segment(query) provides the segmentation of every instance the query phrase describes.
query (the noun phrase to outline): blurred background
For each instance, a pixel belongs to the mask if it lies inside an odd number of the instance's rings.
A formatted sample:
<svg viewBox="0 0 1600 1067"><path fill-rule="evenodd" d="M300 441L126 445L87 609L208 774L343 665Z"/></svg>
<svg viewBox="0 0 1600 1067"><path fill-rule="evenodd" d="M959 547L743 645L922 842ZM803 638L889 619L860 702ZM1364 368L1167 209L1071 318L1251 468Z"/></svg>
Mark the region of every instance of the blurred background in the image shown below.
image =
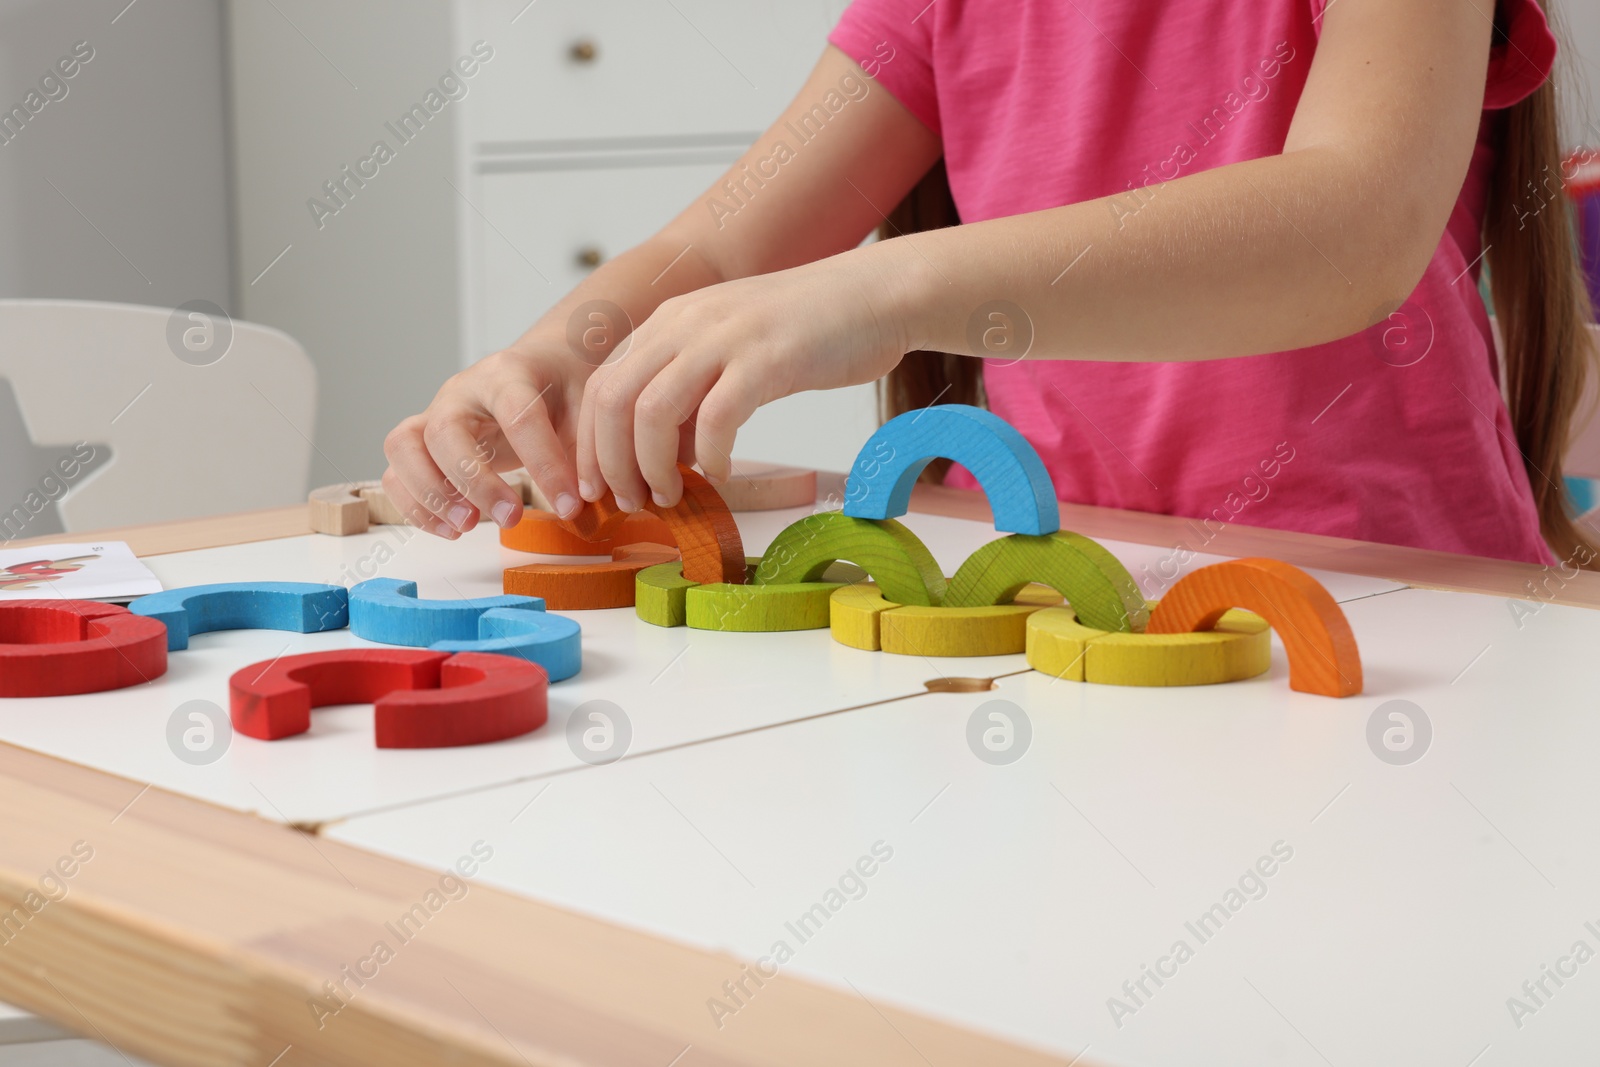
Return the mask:
<svg viewBox="0 0 1600 1067"><path fill-rule="evenodd" d="M315 370L316 394L297 409L292 374L270 389L258 376L230 418L290 422L286 455L310 442L310 486L379 476L383 435L402 417L423 408L447 375L513 339L589 270L649 233L693 199L751 142L799 86L848 0L535 0L0 0L0 110L18 105L48 77L43 105L0 133L0 298L71 298L153 305L166 323L173 310L203 300L233 318L280 329L303 345ZM872 388L794 397L762 411L739 438L739 455L843 470L876 422ZM1557 76L1567 93L1569 147L1600 144L1600 2L1557 0L1572 45ZM143 407L150 432L185 433L183 411L161 407L157 388ZM0 386L0 451L31 445L3 427L14 402ZM93 390L83 371L64 365L52 388ZM0 507L38 480L25 471L17 487L0 486ZM32 517L27 537L60 528L48 514ZM212 446L196 432L197 454Z"/></svg>

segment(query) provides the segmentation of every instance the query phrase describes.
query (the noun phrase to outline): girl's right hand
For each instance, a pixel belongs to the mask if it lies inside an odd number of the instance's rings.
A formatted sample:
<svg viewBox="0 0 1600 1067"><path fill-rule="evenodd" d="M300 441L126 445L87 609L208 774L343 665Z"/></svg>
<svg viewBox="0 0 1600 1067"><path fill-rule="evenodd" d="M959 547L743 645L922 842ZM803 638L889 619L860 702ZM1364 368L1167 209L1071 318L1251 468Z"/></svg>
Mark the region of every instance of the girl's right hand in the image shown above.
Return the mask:
<svg viewBox="0 0 1600 1067"><path fill-rule="evenodd" d="M393 505L419 527L449 540L473 528L484 514L503 528L521 521L521 496L495 473L525 466L556 514L570 518L581 506L570 452L585 383L593 368L559 343L525 340L491 355L447 380L424 412L406 418L385 438L384 451L390 465L381 482Z"/></svg>

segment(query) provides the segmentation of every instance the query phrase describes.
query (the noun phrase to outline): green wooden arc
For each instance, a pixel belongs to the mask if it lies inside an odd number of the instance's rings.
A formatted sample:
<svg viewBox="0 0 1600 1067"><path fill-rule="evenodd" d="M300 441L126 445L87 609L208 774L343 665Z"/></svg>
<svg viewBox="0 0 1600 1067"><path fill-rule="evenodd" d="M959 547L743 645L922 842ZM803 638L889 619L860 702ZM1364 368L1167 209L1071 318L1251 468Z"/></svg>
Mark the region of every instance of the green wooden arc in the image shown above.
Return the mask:
<svg viewBox="0 0 1600 1067"><path fill-rule="evenodd" d="M1013 534L985 544L963 563L951 580L943 604L949 607L975 607L1009 603L1024 586L1036 582L1052 587L1070 603L1081 623L1094 629L1113 632L1142 632L1148 620L1149 611L1133 577L1107 549L1089 538L1066 530L1043 536Z"/></svg>
<svg viewBox="0 0 1600 1067"><path fill-rule="evenodd" d="M856 564L874 580L886 598L900 604L938 607L944 596L946 579L930 551L907 527L893 519L875 520L850 517L838 512L824 512L802 518L778 534L765 553L751 581L759 585L817 582L835 561Z"/></svg>

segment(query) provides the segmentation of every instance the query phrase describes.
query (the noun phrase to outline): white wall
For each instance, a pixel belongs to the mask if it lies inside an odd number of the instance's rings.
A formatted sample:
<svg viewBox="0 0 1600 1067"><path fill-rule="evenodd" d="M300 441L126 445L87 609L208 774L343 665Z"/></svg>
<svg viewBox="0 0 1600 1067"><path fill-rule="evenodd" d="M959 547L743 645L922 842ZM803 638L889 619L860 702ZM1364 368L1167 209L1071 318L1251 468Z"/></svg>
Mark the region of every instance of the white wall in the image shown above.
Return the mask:
<svg viewBox="0 0 1600 1067"><path fill-rule="evenodd" d="M437 0L272 0L233 0L228 4L237 200L248 207L237 220L240 306L247 319L283 329L303 344L318 368L320 397L312 485L377 477L383 472L382 439L398 419L425 406L443 380L458 368L459 329L455 193L452 189L456 117L446 107L334 215L317 222L306 205L346 165L354 167L380 137L399 146L384 126L419 101L456 57L451 6ZM385 294L381 302L347 299L354 288Z"/></svg>
<svg viewBox="0 0 1600 1067"><path fill-rule="evenodd" d="M142 0L117 18L127 0L63 3L46 0L0 0L0 110L10 111L77 41L88 41L94 56L66 85L66 97L46 104L9 143L0 144L0 297L61 297L173 306L198 298L231 307L230 230L225 148L221 11L217 0Z"/></svg>
<svg viewBox="0 0 1600 1067"><path fill-rule="evenodd" d="M1565 56L1559 60L1556 73L1557 83L1563 91L1565 141L1568 146L1584 145L1600 147L1600 3L1595 0L1546 0L1555 7L1558 31L1567 47Z"/></svg>

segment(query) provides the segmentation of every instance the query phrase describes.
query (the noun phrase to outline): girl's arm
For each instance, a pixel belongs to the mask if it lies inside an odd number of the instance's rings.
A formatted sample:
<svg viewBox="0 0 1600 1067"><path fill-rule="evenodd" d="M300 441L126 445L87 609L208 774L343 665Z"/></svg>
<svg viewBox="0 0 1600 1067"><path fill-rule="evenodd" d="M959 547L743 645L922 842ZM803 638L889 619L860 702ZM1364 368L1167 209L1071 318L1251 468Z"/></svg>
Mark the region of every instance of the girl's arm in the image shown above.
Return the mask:
<svg viewBox="0 0 1600 1067"><path fill-rule="evenodd" d="M663 302L729 280L788 268L854 247L907 192L939 156L939 140L842 53L829 48L788 110L721 180L654 237L598 268L512 345L447 380L425 412L402 421L384 441L390 466L382 481L392 500L417 525L450 539L475 525L482 513L507 526L520 519L521 501L494 472L526 465L543 494L563 517L577 512L579 487L570 453L586 381L636 325L649 320ZM790 126L818 129L817 106L827 118L811 141L801 145ZM618 481L618 496L629 511L645 500ZM583 495L592 499L605 490L598 474L591 472ZM676 428L667 448L669 466L680 453ZM603 308L591 317L595 300L622 309L620 317ZM685 430L684 456L693 458L692 430Z"/></svg>
<svg viewBox="0 0 1600 1067"><path fill-rule="evenodd" d="M591 488L603 482L632 503L649 491L668 504L682 491L676 471L680 427L694 419L696 455L709 477L726 476L735 431L759 405L796 391L874 380L918 348L971 354L967 320L982 304L1001 297L1020 306L1033 323L1031 357L1185 361L1296 349L1349 335L1383 319L1410 295L1436 248L1467 172L1481 115L1493 6L1468 0L1333 0L1282 155L1217 168L1157 186L1132 218L1105 199L884 241L790 270L718 285L666 302L637 332L626 359L591 376L580 418L577 470ZM826 183L842 206L858 195L836 178Z"/></svg>

